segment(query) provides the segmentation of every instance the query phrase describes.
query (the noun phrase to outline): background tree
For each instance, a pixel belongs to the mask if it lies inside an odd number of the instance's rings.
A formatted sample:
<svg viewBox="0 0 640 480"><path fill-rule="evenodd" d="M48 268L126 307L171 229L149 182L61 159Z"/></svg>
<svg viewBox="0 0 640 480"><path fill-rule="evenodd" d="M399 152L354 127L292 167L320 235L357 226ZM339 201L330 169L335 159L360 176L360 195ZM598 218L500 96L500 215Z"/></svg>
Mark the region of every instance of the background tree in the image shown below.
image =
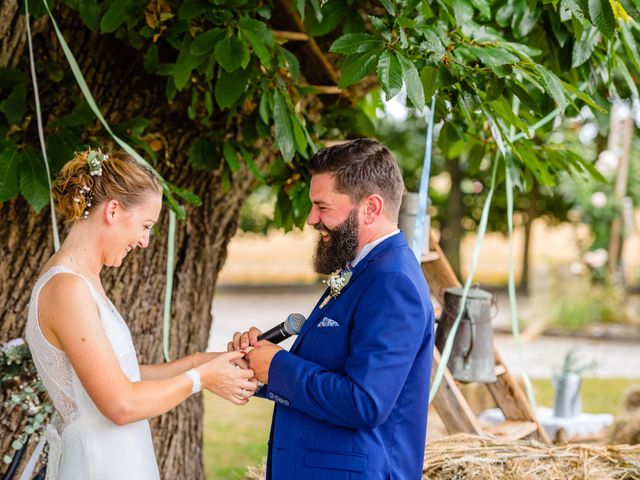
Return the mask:
<svg viewBox="0 0 640 480"><path fill-rule="evenodd" d="M302 224L308 210L306 158L325 140L371 134L365 113L352 104L378 82L390 97L405 83L410 104L420 109L437 90L436 118L445 120L458 138L489 164L503 160L496 152L512 144L511 132L525 135L507 158L509 174L526 189L534 180L548 185L559 171L593 171L590 164L562 149L543 149L528 137L529 127L553 110L576 112L584 102L598 110L613 95L637 95L634 76L640 72L633 17L639 18L636 0L570 0L537 2L529 0L423 0L360 2L347 0L313 1L188 0L69 0L52 2L53 12L103 113L115 130L137 147L174 186L174 195L192 200L178 229L171 331L171 353L174 357L205 347L211 320L209 312L218 272L224 263L228 242L235 232L240 208L248 193L263 179L277 192L276 223L287 230ZM6 0L0 4L0 184L0 306L0 339L21 336L31 286L52 249L46 174L38 149L27 60L24 21L18 0ZM110 141L82 99L41 4L33 0L34 42L47 142L53 173L81 147ZM164 215L152 247L130 259L125 267L106 274L105 284L113 300L127 318L142 362L162 361L160 317L163 297L167 223ZM201 478L202 401L194 397L180 407L152 422L155 446L163 478ZM6 452L23 418L15 412L3 412L0 421L0 450ZM517 116L511 109L518 101L523 105ZM632 58L631 70L622 58Z"/></svg>

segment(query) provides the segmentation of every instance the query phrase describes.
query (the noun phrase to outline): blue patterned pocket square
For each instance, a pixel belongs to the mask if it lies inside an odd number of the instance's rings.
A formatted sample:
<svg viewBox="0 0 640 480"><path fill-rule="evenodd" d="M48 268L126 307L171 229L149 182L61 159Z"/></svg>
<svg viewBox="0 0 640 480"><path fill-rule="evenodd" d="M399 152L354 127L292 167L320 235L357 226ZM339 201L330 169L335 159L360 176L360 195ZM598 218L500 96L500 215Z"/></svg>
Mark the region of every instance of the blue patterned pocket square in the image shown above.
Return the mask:
<svg viewBox="0 0 640 480"><path fill-rule="evenodd" d="M341 325L336 321L327 317L324 317L317 325L318 328L327 327L338 327Z"/></svg>

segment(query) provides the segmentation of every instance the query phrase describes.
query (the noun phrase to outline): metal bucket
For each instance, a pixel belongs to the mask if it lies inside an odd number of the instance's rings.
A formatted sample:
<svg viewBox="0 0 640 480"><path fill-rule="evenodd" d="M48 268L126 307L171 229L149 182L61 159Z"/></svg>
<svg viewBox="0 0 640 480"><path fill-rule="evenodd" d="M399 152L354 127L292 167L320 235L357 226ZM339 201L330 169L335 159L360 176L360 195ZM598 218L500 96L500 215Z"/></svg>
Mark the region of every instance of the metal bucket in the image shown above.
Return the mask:
<svg viewBox="0 0 640 480"><path fill-rule="evenodd" d="M581 413L581 401L580 396L581 378L578 374L571 372L554 375L553 379L554 393L554 417L563 418L575 417Z"/></svg>
<svg viewBox="0 0 640 480"><path fill-rule="evenodd" d="M448 364L449 369L456 381L467 382L492 383L496 381L495 368L495 362L491 321L492 317L492 308L495 304L493 294L472 286L467 297L466 306L457 330ZM463 289L459 288L450 288L445 290L443 311L438 323L435 341L437 347L442 352L448 335L458 315Z"/></svg>
<svg viewBox="0 0 640 480"><path fill-rule="evenodd" d="M399 217L399 228L404 233L410 248L413 246L413 239L418 209L419 197L418 193L412 192L406 192L403 194ZM423 257L429 254L429 243L430 221L429 215L426 215L424 225L424 233L421 252Z"/></svg>

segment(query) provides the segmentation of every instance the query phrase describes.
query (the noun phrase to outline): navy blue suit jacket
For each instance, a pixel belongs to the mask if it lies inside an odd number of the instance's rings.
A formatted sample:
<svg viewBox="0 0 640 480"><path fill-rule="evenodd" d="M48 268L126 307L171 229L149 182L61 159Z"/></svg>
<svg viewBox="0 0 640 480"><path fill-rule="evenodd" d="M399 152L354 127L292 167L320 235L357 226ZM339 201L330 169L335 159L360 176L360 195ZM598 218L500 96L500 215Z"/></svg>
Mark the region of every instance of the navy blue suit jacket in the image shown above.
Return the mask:
<svg viewBox="0 0 640 480"><path fill-rule="evenodd" d="M269 382L262 394L275 401L269 446L267 478L273 480L416 480L421 479L425 443L429 386L433 348L433 310L425 277L402 232L379 243L354 269L351 278L338 297L319 308L328 292L324 294L308 318L290 352L280 351L274 357L269 370Z"/></svg>

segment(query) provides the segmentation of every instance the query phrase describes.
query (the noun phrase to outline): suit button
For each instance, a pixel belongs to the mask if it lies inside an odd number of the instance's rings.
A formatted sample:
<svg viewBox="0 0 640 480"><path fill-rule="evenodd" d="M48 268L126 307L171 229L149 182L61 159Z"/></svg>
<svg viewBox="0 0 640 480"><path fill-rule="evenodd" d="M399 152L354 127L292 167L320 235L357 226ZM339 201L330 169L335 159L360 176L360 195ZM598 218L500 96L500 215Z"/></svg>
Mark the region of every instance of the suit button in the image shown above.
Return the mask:
<svg viewBox="0 0 640 480"><path fill-rule="evenodd" d="M290 404L291 403L287 400L284 400L284 404L285 406L289 406Z"/></svg>
<svg viewBox="0 0 640 480"><path fill-rule="evenodd" d="M273 400L275 396L274 395L271 391L268 395L268 398Z"/></svg>

